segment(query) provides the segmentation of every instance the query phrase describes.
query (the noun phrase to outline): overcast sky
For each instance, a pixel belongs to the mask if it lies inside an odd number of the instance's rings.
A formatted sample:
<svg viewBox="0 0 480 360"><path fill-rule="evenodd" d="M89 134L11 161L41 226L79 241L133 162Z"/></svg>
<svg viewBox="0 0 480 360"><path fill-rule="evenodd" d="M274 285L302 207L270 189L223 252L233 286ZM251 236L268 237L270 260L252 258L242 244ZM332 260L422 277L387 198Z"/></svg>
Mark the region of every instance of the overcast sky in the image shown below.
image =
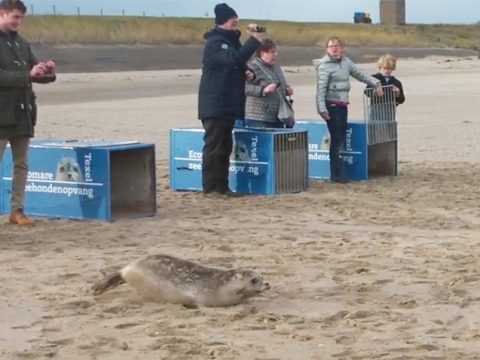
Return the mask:
<svg viewBox="0 0 480 360"><path fill-rule="evenodd" d="M247 0L231 0L226 2L236 10L240 18L255 19L284 20L306 22L352 22L354 12L360 11L370 13L374 23L379 21L379 0ZM128 15L166 16L183 17L213 17L213 9L216 4L223 1L179 0L24 0L30 10L37 14L52 13L54 5L56 13L67 14L76 14L78 7L82 15L100 15L101 9L105 15L119 15L123 12ZM406 0L406 23L437 23L468 24L480 22L480 0Z"/></svg>

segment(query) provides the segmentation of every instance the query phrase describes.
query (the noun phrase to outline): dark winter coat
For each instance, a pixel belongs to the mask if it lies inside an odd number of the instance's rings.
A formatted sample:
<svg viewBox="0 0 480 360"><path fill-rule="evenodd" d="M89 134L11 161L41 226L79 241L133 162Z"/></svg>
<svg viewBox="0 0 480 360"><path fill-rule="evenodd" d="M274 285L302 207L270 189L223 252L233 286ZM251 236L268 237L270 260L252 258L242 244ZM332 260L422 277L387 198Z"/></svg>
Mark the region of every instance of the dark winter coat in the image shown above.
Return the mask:
<svg viewBox="0 0 480 360"><path fill-rule="evenodd" d="M29 74L31 69L37 62L27 41L18 34L14 33L6 34L0 31L0 139L7 139L13 137L22 136L33 137L36 120L36 102ZM50 82L55 79L44 79L37 82Z"/></svg>
<svg viewBox="0 0 480 360"><path fill-rule="evenodd" d="M380 73L375 73L377 74L371 75L381 81L382 86L392 85L398 87L400 90L398 96L395 96L395 101L397 106L404 103L405 101L405 97L403 87L401 82L393 76L390 76L388 80Z"/></svg>
<svg viewBox="0 0 480 360"><path fill-rule="evenodd" d="M245 101L245 79L246 63L261 43L257 39L250 37L242 47L239 39L240 35L240 31L228 31L217 27L204 34L206 41L203 56L203 64L202 73L199 90L198 107L198 119L212 118L235 119L243 119L244 115Z"/></svg>

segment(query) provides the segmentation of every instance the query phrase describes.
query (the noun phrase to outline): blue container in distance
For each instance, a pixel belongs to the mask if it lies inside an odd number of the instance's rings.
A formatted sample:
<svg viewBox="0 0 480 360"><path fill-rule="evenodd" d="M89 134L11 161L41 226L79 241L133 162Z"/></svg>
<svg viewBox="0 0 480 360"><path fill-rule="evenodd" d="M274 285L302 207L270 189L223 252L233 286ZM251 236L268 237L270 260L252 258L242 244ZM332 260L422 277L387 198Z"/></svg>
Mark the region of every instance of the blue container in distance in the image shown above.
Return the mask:
<svg viewBox="0 0 480 360"><path fill-rule="evenodd" d="M87 140L32 140L29 151L29 170L26 188L25 212L30 215L59 218L90 219L109 221L124 218L151 216L156 213L156 195L155 152L153 144L146 144L133 141ZM11 152L8 148L0 165L1 184L0 212L9 213L12 177L12 161Z"/></svg>

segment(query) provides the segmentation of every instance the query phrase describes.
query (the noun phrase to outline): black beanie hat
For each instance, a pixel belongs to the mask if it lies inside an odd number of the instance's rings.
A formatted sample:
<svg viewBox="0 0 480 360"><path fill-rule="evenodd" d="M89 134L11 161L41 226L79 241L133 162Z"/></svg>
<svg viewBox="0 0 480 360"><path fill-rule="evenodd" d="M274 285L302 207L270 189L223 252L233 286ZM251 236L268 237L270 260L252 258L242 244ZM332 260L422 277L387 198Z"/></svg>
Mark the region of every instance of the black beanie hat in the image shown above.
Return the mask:
<svg viewBox="0 0 480 360"><path fill-rule="evenodd" d="M225 3L221 3L216 5L214 9L215 15L215 24L220 25L224 24L226 22L231 18L234 17L238 17L238 16L234 9L229 6Z"/></svg>

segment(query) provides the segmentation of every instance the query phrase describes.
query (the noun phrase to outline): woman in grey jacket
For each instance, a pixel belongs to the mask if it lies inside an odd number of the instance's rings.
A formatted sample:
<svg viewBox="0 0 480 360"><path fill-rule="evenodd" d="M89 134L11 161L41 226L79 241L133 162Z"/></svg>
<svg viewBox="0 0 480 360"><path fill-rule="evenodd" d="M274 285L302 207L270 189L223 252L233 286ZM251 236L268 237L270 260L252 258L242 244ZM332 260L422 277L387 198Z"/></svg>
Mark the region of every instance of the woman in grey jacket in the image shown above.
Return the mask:
<svg viewBox="0 0 480 360"><path fill-rule="evenodd" d="M257 127L264 127L281 128L285 125L277 119L280 101L280 93L283 96L289 96L293 95L293 88L287 84L282 70L277 62L278 54L275 43L269 39L264 39L259 47L256 51L256 56L248 65L249 68L255 75L254 79L246 83L245 92L246 97L245 118L248 126Z"/></svg>
<svg viewBox="0 0 480 360"><path fill-rule="evenodd" d="M314 59L313 63L316 69L317 75L317 94L316 98L317 110L320 115L327 123L330 135L330 159L331 181L343 183L347 183L343 159L340 153L345 150L350 84L350 76L375 88L378 96L383 96L383 91L380 81L361 72L351 60L343 55L343 45L341 41L338 37L330 37L326 44L326 55L320 59Z"/></svg>

